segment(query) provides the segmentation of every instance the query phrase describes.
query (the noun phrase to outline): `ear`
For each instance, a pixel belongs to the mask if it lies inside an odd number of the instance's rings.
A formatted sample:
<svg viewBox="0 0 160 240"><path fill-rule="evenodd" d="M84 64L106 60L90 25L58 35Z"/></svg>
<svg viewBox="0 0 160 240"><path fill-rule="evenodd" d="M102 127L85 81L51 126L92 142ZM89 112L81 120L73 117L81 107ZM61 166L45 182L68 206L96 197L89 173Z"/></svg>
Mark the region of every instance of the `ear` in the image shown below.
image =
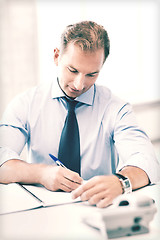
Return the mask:
<svg viewBox="0 0 160 240"><path fill-rule="evenodd" d="M57 67L58 65L59 52L60 52L58 48L57 48L55 49L54 50L54 62Z"/></svg>

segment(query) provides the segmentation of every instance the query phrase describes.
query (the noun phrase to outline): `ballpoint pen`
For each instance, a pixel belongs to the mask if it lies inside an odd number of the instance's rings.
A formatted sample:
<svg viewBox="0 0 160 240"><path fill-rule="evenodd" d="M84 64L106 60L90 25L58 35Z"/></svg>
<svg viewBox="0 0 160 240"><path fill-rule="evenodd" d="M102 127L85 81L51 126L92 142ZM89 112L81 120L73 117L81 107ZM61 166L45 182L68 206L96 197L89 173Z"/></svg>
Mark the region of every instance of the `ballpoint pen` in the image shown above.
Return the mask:
<svg viewBox="0 0 160 240"><path fill-rule="evenodd" d="M58 166L62 166L60 167L66 168L60 160L53 155L51 154L49 154L49 155L55 162Z"/></svg>

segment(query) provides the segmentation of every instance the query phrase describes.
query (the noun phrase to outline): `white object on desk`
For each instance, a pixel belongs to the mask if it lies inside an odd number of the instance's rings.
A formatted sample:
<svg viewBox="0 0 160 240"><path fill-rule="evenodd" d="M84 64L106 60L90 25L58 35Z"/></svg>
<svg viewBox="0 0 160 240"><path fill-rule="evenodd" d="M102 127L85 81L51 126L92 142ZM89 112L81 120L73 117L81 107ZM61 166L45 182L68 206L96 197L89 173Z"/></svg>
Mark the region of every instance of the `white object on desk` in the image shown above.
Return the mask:
<svg viewBox="0 0 160 240"><path fill-rule="evenodd" d="M102 230L101 222L101 218L103 222L104 222L106 231L107 231L108 237L111 238L121 237L140 234L149 232L149 224L157 210L154 201L149 197L141 194L137 195L138 194L130 193L132 194L122 195L115 199L112 206L104 209L98 210L100 211L96 213L91 215L84 218L85 223L95 228Z"/></svg>

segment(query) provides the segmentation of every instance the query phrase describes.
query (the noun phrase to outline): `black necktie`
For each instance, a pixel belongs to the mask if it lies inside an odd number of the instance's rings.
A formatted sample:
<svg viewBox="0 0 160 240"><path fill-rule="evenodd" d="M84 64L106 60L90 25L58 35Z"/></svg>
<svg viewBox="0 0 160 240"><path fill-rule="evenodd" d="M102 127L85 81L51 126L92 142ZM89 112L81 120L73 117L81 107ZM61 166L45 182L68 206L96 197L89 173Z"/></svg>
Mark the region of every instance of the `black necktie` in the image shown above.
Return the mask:
<svg viewBox="0 0 160 240"><path fill-rule="evenodd" d="M75 113L75 107L77 103L77 101L73 101L66 98L66 100L68 108L68 113L65 122L62 132L60 141L59 148L58 157L61 162L68 168L73 171L78 172L80 175L80 145L79 132L78 125Z"/></svg>

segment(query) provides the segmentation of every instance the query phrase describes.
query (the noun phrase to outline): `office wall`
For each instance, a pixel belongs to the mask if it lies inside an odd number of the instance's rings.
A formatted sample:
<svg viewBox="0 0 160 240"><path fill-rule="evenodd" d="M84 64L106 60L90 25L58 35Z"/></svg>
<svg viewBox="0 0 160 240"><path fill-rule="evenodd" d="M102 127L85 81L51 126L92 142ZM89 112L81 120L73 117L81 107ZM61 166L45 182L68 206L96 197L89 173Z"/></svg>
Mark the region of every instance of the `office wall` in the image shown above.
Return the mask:
<svg viewBox="0 0 160 240"><path fill-rule="evenodd" d="M37 40L38 42L37 33L37 25L36 8L35 1L21 0L0 0L0 104L0 119L3 112L10 100L19 93L37 84L39 78L38 75L38 55Z"/></svg>
<svg viewBox="0 0 160 240"><path fill-rule="evenodd" d="M147 134L151 140L153 144L155 151L157 157L160 163L160 101L156 101L154 102L139 104L135 104L133 105L133 109L136 115L138 122L140 126Z"/></svg>

